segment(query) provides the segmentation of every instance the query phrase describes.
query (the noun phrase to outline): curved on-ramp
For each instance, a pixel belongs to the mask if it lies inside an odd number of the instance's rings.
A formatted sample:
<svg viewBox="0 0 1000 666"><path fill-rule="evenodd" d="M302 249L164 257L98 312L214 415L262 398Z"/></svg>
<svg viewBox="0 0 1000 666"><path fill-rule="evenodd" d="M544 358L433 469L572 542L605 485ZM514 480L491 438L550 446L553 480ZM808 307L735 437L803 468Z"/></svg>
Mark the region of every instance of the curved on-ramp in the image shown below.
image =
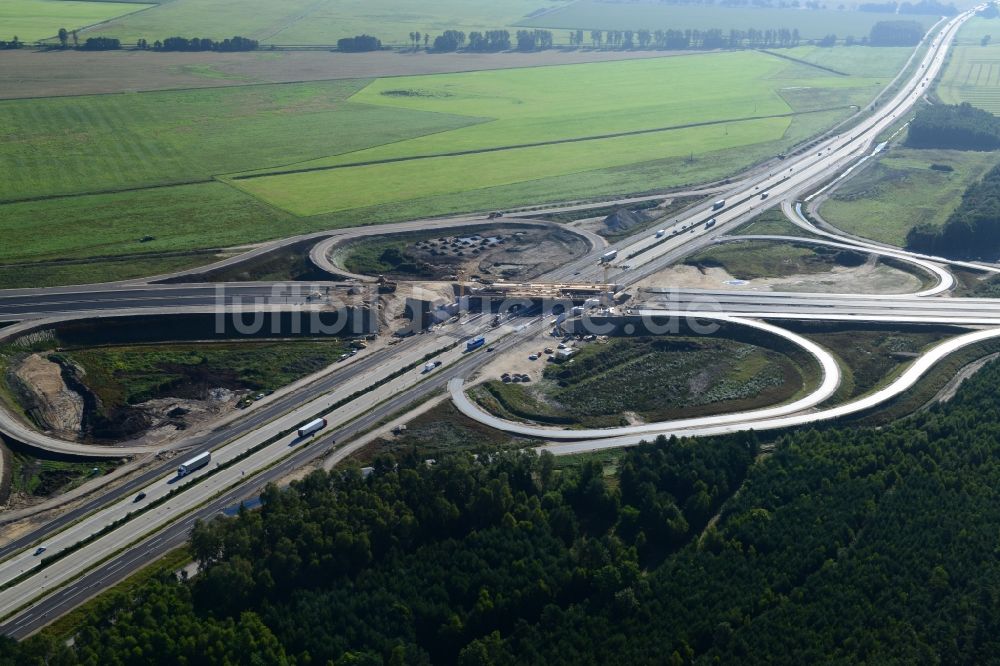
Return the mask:
<svg viewBox="0 0 1000 666"><path fill-rule="evenodd" d="M942 342L920 357L889 385L871 394L829 409L775 418L758 420L748 420L742 423L728 423L694 428L679 432L675 429L664 429L654 435L712 436L748 430L771 430L811 424L834 419L868 410L902 394L916 384L919 379L938 362L959 349L991 339L1000 338L1000 327L968 333ZM648 440L648 436L627 435L579 442L542 446L539 450L547 450L557 455L565 455L605 449L632 446Z"/></svg>
<svg viewBox="0 0 1000 666"><path fill-rule="evenodd" d="M904 251L898 251L876 246L868 247L845 242L814 238L777 235L745 235L743 236L724 236L714 239L714 243L718 244L742 241L770 241L804 243L826 246L889 257L909 263L923 270L936 278L937 283L932 287L913 293L912 296L933 296L950 290L955 284L955 280L952 274L941 266L910 254Z"/></svg>
<svg viewBox="0 0 1000 666"><path fill-rule="evenodd" d="M720 314L707 314L702 318L751 327L781 337L803 349L816 359L820 367L822 379L818 387L803 398L786 404L750 411L604 429L585 429L571 430L529 425L500 418L486 412L470 401L464 390L464 378L455 378L448 383L452 399L456 406L464 415L490 427L521 436L553 440L603 439L620 436L637 436L641 438L662 433L729 423L741 423L791 414L813 407L833 395L840 383L841 376L839 366L835 358L821 346L797 334L762 321Z"/></svg>

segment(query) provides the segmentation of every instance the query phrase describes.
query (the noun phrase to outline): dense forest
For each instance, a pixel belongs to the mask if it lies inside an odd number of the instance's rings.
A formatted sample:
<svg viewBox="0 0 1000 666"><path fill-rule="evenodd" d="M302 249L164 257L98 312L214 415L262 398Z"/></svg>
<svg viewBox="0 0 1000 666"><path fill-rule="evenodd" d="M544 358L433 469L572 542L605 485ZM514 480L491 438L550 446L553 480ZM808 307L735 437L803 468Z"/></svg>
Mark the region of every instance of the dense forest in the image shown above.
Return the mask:
<svg viewBox="0 0 1000 666"><path fill-rule="evenodd" d="M989 112L975 107L966 102L956 105L934 104L920 108L909 125L906 141L907 146L917 148L938 148L968 150L994 150L1000 147L1000 119Z"/></svg>
<svg viewBox="0 0 1000 666"><path fill-rule="evenodd" d="M871 28L868 42L869 46L890 46L894 47L903 46L916 46L921 40L925 32L924 27L918 22L901 20L899 21L880 21Z"/></svg>
<svg viewBox="0 0 1000 666"><path fill-rule="evenodd" d="M356 470L313 474L285 490L267 489L262 509L197 526L190 544L202 570L190 583L166 575L129 594L112 593L94 609L72 641L48 635L0 643L0 662L7 664L251 663L256 664L603 664L989 663L1000 651L1000 410L996 396L1000 364L993 362L965 383L952 400L878 430L843 427L796 431L762 446L751 433L712 440L662 440L622 453L612 476L595 461L559 468L552 457L515 452L443 456L430 466L419 456L379 457L367 478Z"/></svg>
<svg viewBox="0 0 1000 666"><path fill-rule="evenodd" d="M907 247L912 250L946 256L951 258L996 260L1000 252L1000 164L986 174L982 180L969 186L963 195L961 203L940 228L930 225L918 225L907 234Z"/></svg>

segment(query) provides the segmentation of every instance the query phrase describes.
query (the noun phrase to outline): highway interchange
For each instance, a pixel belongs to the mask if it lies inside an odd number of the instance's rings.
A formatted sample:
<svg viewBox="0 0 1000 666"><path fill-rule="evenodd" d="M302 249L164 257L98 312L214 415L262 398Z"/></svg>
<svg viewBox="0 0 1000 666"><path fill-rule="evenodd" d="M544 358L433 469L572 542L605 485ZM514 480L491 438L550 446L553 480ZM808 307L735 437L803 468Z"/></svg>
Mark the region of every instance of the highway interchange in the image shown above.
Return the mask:
<svg viewBox="0 0 1000 666"><path fill-rule="evenodd" d="M726 234L769 207L780 205L788 217L812 236L793 239L889 256L909 263L927 276L928 286L914 295L886 296L677 289L647 290L645 301L612 313L623 318L693 317L755 327L799 345L816 359L823 376L812 393L792 403L749 412L597 431L567 431L516 424L485 413L465 397L463 386L484 362L548 330L549 318L533 310L493 328L487 315L471 314L390 346L377 347L274 393L248 411L234 414L211 431L170 444L187 455L212 450L211 466L178 480L175 470L179 459L158 460L127 482L95 494L63 515L0 548L0 631L22 638L184 541L194 520L209 517L333 450L345 456L358 436L447 390L461 411L493 427L553 442L544 447L559 455L634 444L660 434L706 435L748 429L781 428L835 418L875 406L912 386L936 362L964 346L1000 336L1000 301L946 297L955 282L948 265L989 273L1000 272L996 267L923 256L817 229L795 204L864 157L922 96L943 65L947 50L968 12L935 27L928 38L927 51L891 98L853 124L786 157L756 168L732 184L704 189L727 204L716 212L703 203L673 217L660 238L646 231L613 245L621 270L612 277L624 289L706 246L735 239ZM482 215L319 233L278 241L201 269L153 279L109 284L0 292L0 321L19 322L0 330L3 339L65 321L151 315L321 309L329 294L345 293L368 276L346 276L329 259L338 244L363 236L490 224ZM780 320L856 321L961 325L980 329L944 341L917 359L887 386L843 405L815 410L838 389L841 374L835 359L820 346L780 327ZM298 243L315 241L309 255L316 265L342 278L299 290L285 284L185 282ZM70 456L153 456L157 447L134 445L104 447L60 440L34 430L5 409L0 409L0 431L17 440ZM536 280L552 282L599 281L598 257L609 248L594 234L584 234L591 251ZM298 441L294 428L318 415L325 415L331 426L313 440ZM465 353L463 340L482 333L496 351ZM503 224L552 224L530 219L546 211L527 211ZM427 357L443 361L439 370L422 375L418 370ZM561 210L583 210L603 204L569 204ZM316 288L324 291L319 303L311 294ZM140 505L133 500L140 491L147 495ZM34 552L44 544L44 559Z"/></svg>

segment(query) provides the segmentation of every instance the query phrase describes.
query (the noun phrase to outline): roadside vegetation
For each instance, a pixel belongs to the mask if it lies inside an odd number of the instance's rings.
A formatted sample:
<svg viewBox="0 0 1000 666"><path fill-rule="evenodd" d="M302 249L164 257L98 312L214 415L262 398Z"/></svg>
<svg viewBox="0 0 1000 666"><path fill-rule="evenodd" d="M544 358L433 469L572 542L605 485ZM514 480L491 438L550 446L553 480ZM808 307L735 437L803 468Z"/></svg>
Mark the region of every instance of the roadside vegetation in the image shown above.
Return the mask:
<svg viewBox="0 0 1000 666"><path fill-rule="evenodd" d="M378 438L350 457L362 465L370 465L383 455L406 456L411 455L426 459L430 459L460 453L474 453L485 447L501 450L523 448L531 444L530 440L512 437L500 431L488 427L464 416L448 399L407 423L405 429L397 433Z"/></svg>
<svg viewBox="0 0 1000 666"><path fill-rule="evenodd" d="M763 241L745 241L718 244L685 259L684 263L699 268L720 267L735 278L747 280L781 277L800 274L825 273L838 266L845 267L858 267L866 261L866 256L861 253L818 245Z"/></svg>
<svg viewBox="0 0 1000 666"><path fill-rule="evenodd" d="M226 258L224 253L194 251L195 252L164 256L97 258L9 265L0 265L0 289L47 287L74 284L93 284L161 275L194 268Z"/></svg>
<svg viewBox="0 0 1000 666"><path fill-rule="evenodd" d="M9 487L5 489L5 504L11 506L55 496L67 492L93 478L103 476L117 467L118 461L101 460L81 462L60 459L43 453L16 448L9 449L4 459L4 465L10 464ZM9 473L5 469L5 477Z"/></svg>
<svg viewBox="0 0 1000 666"><path fill-rule="evenodd" d="M161 397L202 398L213 387L254 391L272 391L326 367L336 361L346 348L341 340L318 341L214 343L173 345L168 344L113 347L98 347L69 349L58 353L65 361L83 368L84 374L82 380L98 397L107 411Z"/></svg>
<svg viewBox="0 0 1000 666"><path fill-rule="evenodd" d="M0 654L11 663L114 663L123 659L207 663L365 660L374 663L648 663L652 662L798 664L832 657L847 662L988 662L998 649L995 606L982 592L1000 582L1000 566L993 552L1000 519L995 490L1000 484L1000 421L994 400L1000 365L994 361L963 385L952 400L881 428L835 427L798 431L760 442L752 433L699 440L663 440L623 452L612 462L591 455L576 465L484 447L477 461L466 453L440 456L432 467L413 454L377 458L367 480L351 468L312 475L286 489L267 488L262 509L196 526L190 549L203 571L189 583L167 574L100 598L78 619L71 636L49 630L20 643L4 640Z"/></svg>
<svg viewBox="0 0 1000 666"><path fill-rule="evenodd" d="M959 205L966 188L984 176L998 161L993 153L950 150L921 150L893 146L888 152L878 158L873 165L859 170L855 175L836 188L818 209L824 219L834 226L852 234L901 247L906 245L908 235L914 227L940 228Z"/></svg>
<svg viewBox="0 0 1000 666"><path fill-rule="evenodd" d="M772 350L723 338L670 337L610 338L606 344L597 343L586 346L569 361L550 364L545 368L543 380L534 384L508 383L492 380L473 390L472 395L488 410L510 418L577 427L603 427L627 425L633 420L647 422L749 409L782 402L804 389L806 370L801 369L792 359Z"/></svg>
<svg viewBox="0 0 1000 666"><path fill-rule="evenodd" d="M962 330L939 326L915 326L902 329L875 325L861 326L832 323L794 323L786 323L786 327L803 335L829 350L840 362L842 381L835 394L827 401L827 405L835 405L867 393L885 383L928 347L947 338L960 334Z"/></svg>
<svg viewBox="0 0 1000 666"><path fill-rule="evenodd" d="M809 237L815 235L791 223L779 207L774 207L760 214L747 223L737 229L737 235L771 235L802 236Z"/></svg>

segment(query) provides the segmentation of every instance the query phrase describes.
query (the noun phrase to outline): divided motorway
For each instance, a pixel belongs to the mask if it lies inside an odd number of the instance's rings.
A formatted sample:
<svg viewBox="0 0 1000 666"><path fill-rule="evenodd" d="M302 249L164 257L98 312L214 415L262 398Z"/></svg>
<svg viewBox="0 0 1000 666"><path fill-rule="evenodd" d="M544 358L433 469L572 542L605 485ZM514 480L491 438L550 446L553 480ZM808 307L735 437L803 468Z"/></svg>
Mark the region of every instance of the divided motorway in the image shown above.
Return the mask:
<svg viewBox="0 0 1000 666"><path fill-rule="evenodd" d="M443 388L449 379L468 375L486 355L485 351L464 355L459 351L451 357L449 366L401 390L357 400L337 411L333 432L306 446L279 440L227 468L203 470L186 481L190 488L23 580L0 591L0 615L10 614L32 597L62 586L26 611L16 613L0 630L17 638L27 634L106 585L121 578L183 539L194 517L211 514L240 498L252 494L266 481L278 478L334 445L330 439L348 439L422 397ZM622 245L618 254L640 267L691 247L690 226L702 233L709 214L717 219L716 234L802 188L819 181L856 156L920 96L921 82L937 74L954 31L969 15L964 14L948 23L936 38L915 77L883 109L848 132L825 141L807 155L789 162L788 172L772 173L754 185L726 194L727 206L715 214L698 212L676 222L687 233L670 234L665 242L656 242L647 235ZM336 402L332 395L345 396L349 386L370 386L386 375L387 365L398 365L401 353L418 359L421 347L407 344L404 349L375 353L316 383L303 393L280 400L251 414L235 428L213 434L196 448L203 451L233 439L236 430L244 434L215 452L216 462L223 463L316 415L315 404L293 411L297 404L307 400ZM0 300L0 317L22 318L102 309L104 305L156 308L170 301L186 308L207 297L209 306L218 305L215 284L191 292L189 286L89 292L90 299L68 296L72 291L60 290L27 296L30 300ZM166 464L60 520L58 527L69 527L76 536L98 527L132 507L131 496L141 488L152 490L147 503L164 494L163 486L175 463ZM0 564L0 583L10 581L32 568L23 544L1 550L9 558ZM496 344L501 350L521 339L516 332ZM260 290L261 285L235 285L236 292ZM529 335L541 329L540 318L522 332ZM593 266L593 256L576 263L578 267ZM442 334L427 337L440 347ZM760 199L762 192L769 191L770 201ZM697 242L708 233L693 234ZM52 540L57 528L45 532ZM67 535L63 541L68 545L74 538ZM38 532L29 539L38 541Z"/></svg>

